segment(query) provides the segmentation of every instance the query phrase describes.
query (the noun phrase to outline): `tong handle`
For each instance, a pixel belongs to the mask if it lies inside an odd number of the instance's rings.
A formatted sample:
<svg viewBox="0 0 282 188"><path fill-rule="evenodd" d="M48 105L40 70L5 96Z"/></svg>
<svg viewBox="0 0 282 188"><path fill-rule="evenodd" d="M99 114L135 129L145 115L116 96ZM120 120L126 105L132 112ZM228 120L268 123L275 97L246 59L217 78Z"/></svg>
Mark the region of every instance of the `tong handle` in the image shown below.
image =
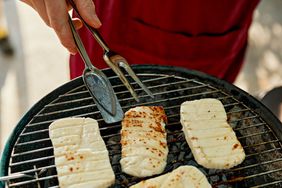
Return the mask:
<svg viewBox="0 0 282 188"><path fill-rule="evenodd" d="M68 1L73 8L76 12L78 16L81 20L83 23L92 34L98 43L103 49L105 52L109 52L110 50L106 43L103 39L99 32L98 31L98 30L92 27L84 21L84 20L80 14L74 2L72 1L74 0L68 0Z"/></svg>
<svg viewBox="0 0 282 188"><path fill-rule="evenodd" d="M93 66L88 55L80 38L71 19L69 15L69 19L68 19L76 46L80 55L84 61L87 67L84 71L83 75L83 79L87 87L94 99L97 105L97 102L107 113L112 115L113 117L116 113L116 103L117 99L115 97L114 92L110 83L104 73L100 71L100 70ZM97 87L97 85L102 87L103 89L107 89L107 90L110 94L109 93L110 98L111 110L106 110L109 108L104 107L104 103L100 101L105 101L105 98L104 100L99 98L100 97L97 96L102 95L96 87ZM93 86L96 85L95 89L91 86ZM88 79L86 78L90 78L90 80Z"/></svg>
<svg viewBox="0 0 282 188"><path fill-rule="evenodd" d="M77 48L80 55L87 66L89 70L95 69L95 68L91 62L91 61L88 55L80 38L76 30L71 18L70 17L71 16L68 16L69 18L68 21L71 28L72 34Z"/></svg>

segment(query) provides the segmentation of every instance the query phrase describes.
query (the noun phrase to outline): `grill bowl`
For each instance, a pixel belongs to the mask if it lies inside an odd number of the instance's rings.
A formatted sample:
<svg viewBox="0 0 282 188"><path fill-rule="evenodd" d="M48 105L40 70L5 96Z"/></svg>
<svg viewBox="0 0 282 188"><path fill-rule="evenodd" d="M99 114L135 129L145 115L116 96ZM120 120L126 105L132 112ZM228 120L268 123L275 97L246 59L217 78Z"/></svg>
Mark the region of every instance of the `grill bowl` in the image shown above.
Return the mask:
<svg viewBox="0 0 282 188"><path fill-rule="evenodd" d="M249 94L226 82L202 73L181 68L165 66L139 65L132 68L154 94L156 98L152 99L133 83L141 102L136 103L129 93L110 69L103 71L109 77L122 107L125 111L132 107L139 105L160 105L164 106L169 121L166 128L168 133L167 137L169 150L168 163L164 173L176 168L181 165L193 165L199 168L207 177L213 187L282 187L282 126L280 121L263 105ZM102 119L89 93L86 89L81 77L69 82L50 93L31 108L20 121L9 138L2 155L0 176L13 174L19 172L35 176L35 179L25 178L15 179L8 183L9 187L59 187L54 163L53 150L48 133L48 126L56 119L73 116L90 117L98 120L102 137L103 137L109 151L111 162L116 175L116 184L112 187L127 187L142 180L122 173L119 163L120 155L119 132L121 127L120 123L107 125ZM247 155L245 161L240 165L229 170L223 170L205 169L196 163L183 135L179 121L180 104L185 101L199 99L208 97L217 98L223 103L228 116L228 122L233 128Z"/></svg>

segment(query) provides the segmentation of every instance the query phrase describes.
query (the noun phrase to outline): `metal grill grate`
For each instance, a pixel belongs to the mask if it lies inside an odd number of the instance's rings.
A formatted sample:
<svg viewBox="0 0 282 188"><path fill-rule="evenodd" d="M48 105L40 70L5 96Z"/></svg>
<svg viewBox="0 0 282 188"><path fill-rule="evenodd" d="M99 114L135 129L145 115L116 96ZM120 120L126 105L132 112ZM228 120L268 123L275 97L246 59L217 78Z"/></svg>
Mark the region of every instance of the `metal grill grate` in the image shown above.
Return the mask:
<svg viewBox="0 0 282 188"><path fill-rule="evenodd" d="M282 144L268 124L246 104L240 101L230 93L217 88L217 86L205 83L197 79L190 79L172 75L143 73L138 75L154 94L155 99L153 100L140 89L136 89L138 95L141 96L139 104L137 103L131 97L129 93L116 77L109 77L112 84L123 109L125 111L137 105L160 105L164 106L169 122L167 126L167 130L168 134L167 138L169 150L167 165L164 173L169 171L181 165L193 165L197 167L207 176L210 183L215 187L282 187ZM58 97L50 103L44 105L41 111L34 116L24 128L15 144L11 155L9 167L9 174L22 173L34 176L36 178L21 178L9 181L7 187L58 187L58 183L54 161L52 145L48 133L48 126L55 120L61 118L74 116L85 117L90 117L98 120L102 137L103 137L108 149L112 165L116 175L116 184L112 187L127 187L141 180L141 179L127 175L121 172L121 168L119 164L119 160L121 156L119 143L120 137L119 133L121 126L119 123L108 125L104 123L93 101L88 92L82 83L78 86L70 89L66 92ZM228 121L235 131L238 138L244 147L246 154L246 159L241 165L229 170L209 170L202 167L196 163L183 135L179 121L180 104L185 101L203 98L207 97L216 98L222 101L228 116ZM132 87L138 87L134 83Z"/></svg>

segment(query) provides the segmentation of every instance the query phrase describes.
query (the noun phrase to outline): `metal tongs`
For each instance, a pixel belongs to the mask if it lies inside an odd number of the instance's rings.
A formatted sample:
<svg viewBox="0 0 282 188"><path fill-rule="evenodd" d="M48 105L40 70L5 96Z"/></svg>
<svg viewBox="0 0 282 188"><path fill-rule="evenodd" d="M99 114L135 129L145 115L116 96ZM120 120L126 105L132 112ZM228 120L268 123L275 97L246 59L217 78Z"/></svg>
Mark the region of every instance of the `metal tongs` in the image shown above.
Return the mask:
<svg viewBox="0 0 282 188"><path fill-rule="evenodd" d="M85 64L85 68L83 74L83 80L93 99L103 118L106 123L112 123L117 122L122 120L124 114L121 107L119 102L109 81L106 75L100 70L93 66L88 55L80 38L71 19L69 15L69 23L77 49Z"/></svg>
<svg viewBox="0 0 282 188"><path fill-rule="evenodd" d="M82 21L84 24L92 34L93 36L104 51L103 59L107 64L117 75L126 87L137 102L139 101L138 97L132 86L131 86L129 82L122 71L121 71L120 67L124 68L124 69L133 79L150 97L154 98L153 94L151 92L141 81L136 75L127 62L125 58L116 53L109 49L109 48L97 30L87 24L79 13L73 1L74 0L69 0L69 2L73 8L76 12L78 16Z"/></svg>

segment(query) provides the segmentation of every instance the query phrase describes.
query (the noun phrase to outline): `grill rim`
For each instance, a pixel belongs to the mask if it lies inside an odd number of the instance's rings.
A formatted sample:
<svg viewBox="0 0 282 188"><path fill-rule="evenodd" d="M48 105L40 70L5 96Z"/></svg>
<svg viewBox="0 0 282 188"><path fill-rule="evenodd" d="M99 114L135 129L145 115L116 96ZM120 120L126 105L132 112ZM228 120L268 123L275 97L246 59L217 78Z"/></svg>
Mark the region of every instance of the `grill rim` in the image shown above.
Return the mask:
<svg viewBox="0 0 282 188"><path fill-rule="evenodd" d="M204 83L213 86L215 85L217 89L227 93L246 105L256 113L258 114L261 119L269 125L276 137L282 142L282 124L276 116L263 104L255 98L246 92L239 88L225 81L204 73L198 71L186 69L181 67L153 65L149 65L133 65L132 67L134 71L138 74L147 73L156 74L160 73L162 75L170 75L179 76L184 78L204 80L203 84ZM84 84L81 76L60 86L45 96L32 106L22 117L10 135L6 142L1 155L0 166L0 176L4 176L8 175L9 163L13 149L21 133L27 124L32 120L34 116L42 110L45 105L57 99L61 95L72 90L69 88L75 88ZM109 77L115 76L111 69L107 68L102 71ZM0 182L0 188L5 186L4 182Z"/></svg>

